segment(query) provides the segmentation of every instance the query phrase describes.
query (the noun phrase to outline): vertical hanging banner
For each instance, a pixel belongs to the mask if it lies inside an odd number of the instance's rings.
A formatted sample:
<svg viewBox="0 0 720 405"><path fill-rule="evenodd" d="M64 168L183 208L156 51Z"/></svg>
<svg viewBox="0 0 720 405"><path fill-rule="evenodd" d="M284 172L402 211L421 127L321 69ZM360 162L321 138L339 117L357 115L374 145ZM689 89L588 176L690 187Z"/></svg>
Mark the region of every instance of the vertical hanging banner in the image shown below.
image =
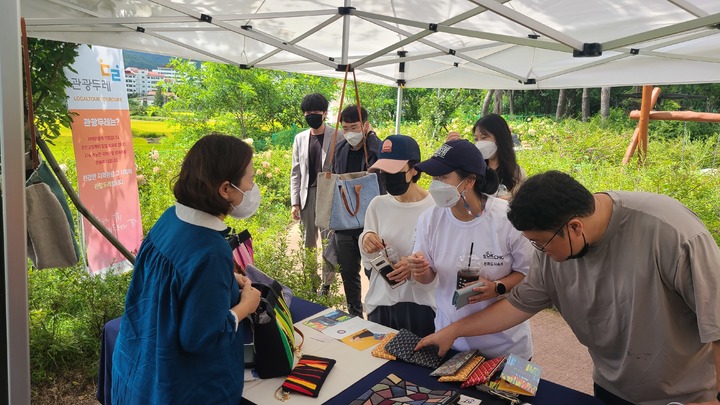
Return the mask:
<svg viewBox="0 0 720 405"><path fill-rule="evenodd" d="M66 74L72 86L67 88L68 109L75 114L71 128L75 153L79 195L82 202L127 249L133 252L138 250L142 237L142 230L129 109L124 78L124 65L121 50L95 46L91 48L83 44L79 49L79 54L73 66L74 72L66 69ZM122 272L132 266L125 258L87 219L83 218L83 231L89 267L91 274L101 274L111 269Z"/></svg>

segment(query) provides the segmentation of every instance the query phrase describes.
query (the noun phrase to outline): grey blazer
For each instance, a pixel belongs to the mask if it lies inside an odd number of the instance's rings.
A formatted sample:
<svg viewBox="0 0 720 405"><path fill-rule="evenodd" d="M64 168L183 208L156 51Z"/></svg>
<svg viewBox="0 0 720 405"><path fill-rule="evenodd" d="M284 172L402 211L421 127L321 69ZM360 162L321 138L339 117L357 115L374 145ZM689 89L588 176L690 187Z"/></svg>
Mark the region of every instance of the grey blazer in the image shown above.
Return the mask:
<svg viewBox="0 0 720 405"><path fill-rule="evenodd" d="M304 208L307 198L309 181L308 177L309 165L308 149L309 149L310 130L309 129L297 134L294 139L292 153L292 161L290 183L291 205L300 205L301 209ZM325 133L323 141L323 147L322 158L324 171L329 170L328 163L328 152L332 145L335 128L325 123ZM343 140L342 130L338 129L337 142Z"/></svg>

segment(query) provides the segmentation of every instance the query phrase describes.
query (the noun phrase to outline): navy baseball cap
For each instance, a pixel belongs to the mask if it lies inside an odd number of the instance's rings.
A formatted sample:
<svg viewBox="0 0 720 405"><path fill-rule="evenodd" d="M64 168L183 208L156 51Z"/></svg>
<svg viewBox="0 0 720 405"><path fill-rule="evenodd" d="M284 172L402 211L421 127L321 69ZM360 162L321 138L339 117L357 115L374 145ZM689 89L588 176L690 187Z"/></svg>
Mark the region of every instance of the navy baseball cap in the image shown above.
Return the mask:
<svg viewBox="0 0 720 405"><path fill-rule="evenodd" d="M441 176L456 170L460 170L480 176L485 176L487 167L486 163L481 153L475 145L464 139L459 139L446 142L435 152L431 158L415 165L416 169L431 176Z"/></svg>
<svg viewBox="0 0 720 405"><path fill-rule="evenodd" d="M421 157L419 147L416 141L412 137L404 135L396 134L387 137L383 142L378 156L378 160L367 170L370 172L381 170L384 172L393 174L398 172L411 160L416 161L420 161Z"/></svg>

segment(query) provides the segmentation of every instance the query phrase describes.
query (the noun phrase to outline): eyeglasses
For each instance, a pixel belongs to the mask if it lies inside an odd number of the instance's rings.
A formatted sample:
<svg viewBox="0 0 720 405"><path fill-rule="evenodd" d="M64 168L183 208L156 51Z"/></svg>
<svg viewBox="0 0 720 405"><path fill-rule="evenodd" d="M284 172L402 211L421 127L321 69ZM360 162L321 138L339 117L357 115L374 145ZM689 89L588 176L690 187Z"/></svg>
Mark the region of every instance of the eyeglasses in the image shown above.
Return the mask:
<svg viewBox="0 0 720 405"><path fill-rule="evenodd" d="M536 241L530 241L531 245L535 248L541 252L545 252L546 250L546 246L550 244L552 241L559 233L569 222L573 217L571 217L560 226L546 243L542 244L541 244Z"/></svg>

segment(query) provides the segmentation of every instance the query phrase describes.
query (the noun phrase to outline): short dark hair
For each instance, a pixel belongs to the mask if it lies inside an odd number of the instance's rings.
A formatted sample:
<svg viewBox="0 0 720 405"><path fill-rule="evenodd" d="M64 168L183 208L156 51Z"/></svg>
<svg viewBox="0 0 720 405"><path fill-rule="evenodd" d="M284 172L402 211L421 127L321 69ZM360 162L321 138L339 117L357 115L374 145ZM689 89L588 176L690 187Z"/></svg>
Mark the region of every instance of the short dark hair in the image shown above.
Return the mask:
<svg viewBox="0 0 720 405"><path fill-rule="evenodd" d="M487 166L485 176L479 176L475 174L461 170L455 170L462 179L471 178L475 180L473 187L473 191L479 196L483 194L487 194L491 195L497 192L499 185L499 179L496 172Z"/></svg>
<svg viewBox="0 0 720 405"><path fill-rule="evenodd" d="M176 200L183 205L200 210L215 216L228 214L232 204L220 195L219 188L223 182L228 181L233 184L238 185L252 159L253 153L252 147L238 138L231 136L217 133L213 133L200 138L190 149L183 160L180 172L173 188Z"/></svg>
<svg viewBox="0 0 720 405"><path fill-rule="evenodd" d="M573 217L587 217L595 212L595 202L593 194L580 183L567 174L557 171L550 171L529 177L517 191L509 203L508 219L518 231L555 231Z"/></svg>
<svg viewBox="0 0 720 405"><path fill-rule="evenodd" d="M329 102L325 96L319 93L313 93L305 96L302 101L300 107L302 112L315 111L327 111L329 106Z"/></svg>
<svg viewBox="0 0 720 405"><path fill-rule="evenodd" d="M497 114L489 114L479 119L473 126L473 135L478 130L491 133L495 139L495 143L497 147L497 154L499 165L497 169L497 174L508 191L513 191L520 179L520 170L517 163L511 131L505 119L501 116Z"/></svg>
<svg viewBox="0 0 720 405"><path fill-rule="evenodd" d="M351 105L345 108L344 108L341 114L341 122L348 123L354 123L360 121L360 117L358 115L358 109L357 105ZM367 122L368 117L368 113L366 109L361 106L360 108L362 116L362 123Z"/></svg>

